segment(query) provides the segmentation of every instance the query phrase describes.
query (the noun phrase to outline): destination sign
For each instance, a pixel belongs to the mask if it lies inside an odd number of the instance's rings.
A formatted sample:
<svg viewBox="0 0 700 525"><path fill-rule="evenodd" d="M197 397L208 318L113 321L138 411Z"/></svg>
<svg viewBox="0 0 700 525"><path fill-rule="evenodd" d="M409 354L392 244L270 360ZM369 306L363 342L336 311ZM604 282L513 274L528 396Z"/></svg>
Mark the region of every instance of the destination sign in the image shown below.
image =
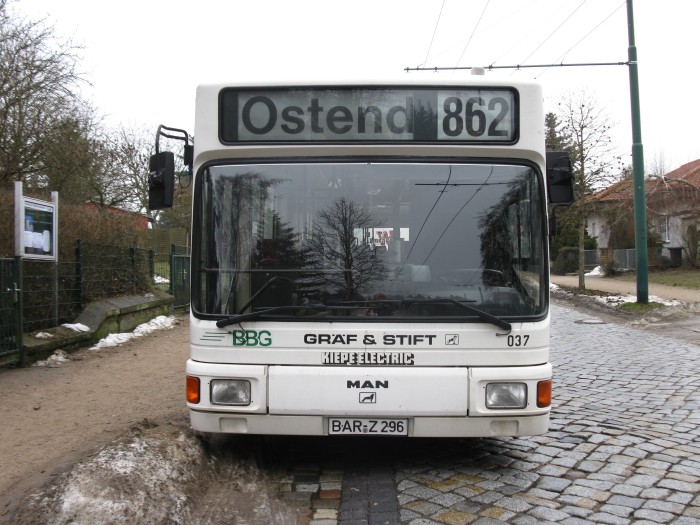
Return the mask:
<svg viewBox="0 0 700 525"><path fill-rule="evenodd" d="M497 143L515 143L518 139L518 92L510 88L457 87L443 88L334 88L295 88L254 90L233 88L222 89L220 96L220 139L223 144L283 142L450 142L482 144Z"/></svg>

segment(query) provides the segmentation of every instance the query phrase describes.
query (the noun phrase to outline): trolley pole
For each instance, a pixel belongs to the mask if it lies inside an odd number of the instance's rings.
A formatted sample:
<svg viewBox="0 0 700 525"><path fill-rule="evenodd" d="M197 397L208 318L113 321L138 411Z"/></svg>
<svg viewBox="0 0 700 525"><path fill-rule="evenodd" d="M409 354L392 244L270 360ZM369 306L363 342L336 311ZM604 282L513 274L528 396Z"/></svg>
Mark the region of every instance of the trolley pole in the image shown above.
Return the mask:
<svg viewBox="0 0 700 525"><path fill-rule="evenodd" d="M628 37L629 45L628 49L630 88L631 114L632 120L632 153L634 212L636 265L637 303L648 304L648 260L645 186L643 148L641 134L641 125L639 91L638 71L637 66L637 50L635 44L633 10L633 0L627 0Z"/></svg>

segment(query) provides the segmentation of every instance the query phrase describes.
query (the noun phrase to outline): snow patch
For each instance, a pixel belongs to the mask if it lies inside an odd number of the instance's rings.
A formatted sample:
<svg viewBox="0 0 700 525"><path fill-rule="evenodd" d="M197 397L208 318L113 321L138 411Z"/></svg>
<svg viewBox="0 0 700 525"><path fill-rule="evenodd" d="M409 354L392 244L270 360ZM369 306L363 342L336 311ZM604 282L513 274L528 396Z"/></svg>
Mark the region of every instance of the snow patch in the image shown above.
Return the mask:
<svg viewBox="0 0 700 525"><path fill-rule="evenodd" d="M98 350L102 348L119 346L135 337L140 337L162 329L172 329L176 324L176 320L174 316L159 316L146 323L142 324L136 327L132 333L122 333L110 334L88 349L92 350ZM62 350L58 350L45 360L35 362L32 366L39 367L56 367L62 364L70 361L66 352ZM83 328L71 328L83 331L90 329L80 323L75 325L61 325L68 327L85 327ZM51 334L40 332L34 335L38 338L44 338L55 337Z"/></svg>
<svg viewBox="0 0 700 525"><path fill-rule="evenodd" d="M142 324L136 327L133 332L127 333L122 333L110 334L101 340L93 346L88 349L92 350L98 350L103 348L119 346L136 337L141 337L157 330L166 329L170 329L175 326L176 321L174 316L159 316L146 323Z"/></svg>
<svg viewBox="0 0 700 525"><path fill-rule="evenodd" d="M60 325L71 330L81 332L86 332L91 331L89 327L83 324L79 323L73 324L68 323Z"/></svg>
<svg viewBox="0 0 700 525"><path fill-rule="evenodd" d="M71 471L58 477L53 484L32 497L33 504L26 519L51 516L51 523L58 525L77 524L86 525L98 524L167 523L183 525L187 523L188 494L192 484L200 480L211 469L195 436L156 436L138 435L129 440L115 443L105 448L93 457L74 466Z"/></svg>
<svg viewBox="0 0 700 525"><path fill-rule="evenodd" d="M630 294L609 294L604 296L591 296L594 300L607 306L616 307L625 303L637 302L637 296ZM664 299L656 296L649 296L648 298L649 302L659 303L668 306L678 306L682 304L681 301ZM604 276L602 269L599 265L590 272L585 274L587 276ZM561 288L554 283L550 283L550 291L557 291Z"/></svg>
<svg viewBox="0 0 700 525"><path fill-rule="evenodd" d="M108 347L114 347L119 346L124 343L133 338L133 335L129 333L117 333L113 334L110 334L101 340L96 344L89 349L91 350L95 350Z"/></svg>
<svg viewBox="0 0 700 525"><path fill-rule="evenodd" d="M635 295L627 294L621 295L594 296L594 299L599 302L609 306L618 306L622 304L636 302L637 298ZM668 300L655 296L649 296L648 298L649 302L659 303L668 306L677 306L683 304L676 300Z"/></svg>
<svg viewBox="0 0 700 525"><path fill-rule="evenodd" d="M604 276L604 273L601 266L598 266L584 275L588 276Z"/></svg>
<svg viewBox="0 0 700 525"><path fill-rule="evenodd" d="M50 357L45 360L35 362L32 366L37 367L55 367L70 361L65 351L61 350L57 350Z"/></svg>

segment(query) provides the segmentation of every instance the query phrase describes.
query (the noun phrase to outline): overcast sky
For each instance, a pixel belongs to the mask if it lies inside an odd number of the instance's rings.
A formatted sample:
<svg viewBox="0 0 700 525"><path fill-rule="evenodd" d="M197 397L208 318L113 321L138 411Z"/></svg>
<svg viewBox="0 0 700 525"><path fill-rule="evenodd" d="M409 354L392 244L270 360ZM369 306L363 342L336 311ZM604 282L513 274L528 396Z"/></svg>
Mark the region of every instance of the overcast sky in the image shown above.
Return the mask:
<svg viewBox="0 0 700 525"><path fill-rule="evenodd" d="M82 68L91 85L84 94L111 123L153 130L160 124L194 130L194 90L199 83L264 81L410 79L427 77L439 83L441 79L468 78L468 71L405 72L403 68L419 66L440 67L627 61L627 2L620 0L358 0L340 2L332 0L204 0L186 2L178 0L123 0L112 2L89 0L15 0L11 8L33 19L45 18L58 34L84 46ZM669 170L700 157L700 106L698 102L697 41L700 2L696 0L637 0L634 4L640 80L642 132L646 166L662 159ZM628 68L624 66L502 70L486 73L495 77L536 78L544 86L546 111L556 111L560 98L584 89L605 109L614 125L614 139L625 162L631 163L631 135Z"/></svg>

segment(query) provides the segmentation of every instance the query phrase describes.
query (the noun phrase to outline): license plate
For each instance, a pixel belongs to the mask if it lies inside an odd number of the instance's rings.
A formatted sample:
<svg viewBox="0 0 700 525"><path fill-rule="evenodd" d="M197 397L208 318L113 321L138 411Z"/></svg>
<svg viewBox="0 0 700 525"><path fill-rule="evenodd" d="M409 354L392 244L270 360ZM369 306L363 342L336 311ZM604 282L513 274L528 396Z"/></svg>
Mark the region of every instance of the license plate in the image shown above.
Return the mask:
<svg viewBox="0 0 700 525"><path fill-rule="evenodd" d="M350 418L330 418L328 432L332 435L337 435L341 434L348 435L360 435L364 434L373 435L407 435L408 431L408 426L407 419L382 419Z"/></svg>

